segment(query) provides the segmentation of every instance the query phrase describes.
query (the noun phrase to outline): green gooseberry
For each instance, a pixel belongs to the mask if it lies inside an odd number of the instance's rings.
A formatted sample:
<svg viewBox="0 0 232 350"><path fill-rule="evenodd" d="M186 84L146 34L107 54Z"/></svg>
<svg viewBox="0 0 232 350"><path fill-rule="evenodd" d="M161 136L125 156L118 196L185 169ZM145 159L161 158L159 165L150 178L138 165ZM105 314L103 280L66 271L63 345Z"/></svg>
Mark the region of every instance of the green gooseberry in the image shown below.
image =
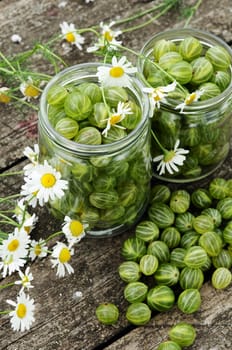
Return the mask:
<svg viewBox="0 0 232 350"><path fill-rule="evenodd" d="M219 200L224 198L227 197L227 191L228 193L227 184L227 180L226 180L223 178L217 178L219 177L212 179L209 185L209 192L212 197Z"/></svg>
<svg viewBox="0 0 232 350"><path fill-rule="evenodd" d="M207 58L203 57L199 57L195 59L191 62L191 63L193 71L191 82L193 84L199 85L200 84L206 82L210 79L212 75L214 70L212 65L210 61Z"/></svg>
<svg viewBox="0 0 232 350"><path fill-rule="evenodd" d="M112 107L116 108L119 102L127 102L129 98L127 91L123 88L118 86L113 86L115 87L109 87L106 89L104 89L105 100L110 107Z"/></svg>
<svg viewBox="0 0 232 350"><path fill-rule="evenodd" d="M230 72L222 71L219 70L214 72L211 78L211 81L217 85L221 91L223 91L229 86L231 79L231 75L228 73Z"/></svg>
<svg viewBox="0 0 232 350"><path fill-rule="evenodd" d="M79 128L78 122L74 120L74 119L66 117L67 118L63 118L58 121L55 126L55 130L64 137L71 140L72 139L77 135Z"/></svg>
<svg viewBox="0 0 232 350"><path fill-rule="evenodd" d="M159 39L155 44L153 48L153 55L156 61L158 62L163 55L168 52L172 51L177 51L177 49L176 45L173 41L165 39Z"/></svg>
<svg viewBox="0 0 232 350"><path fill-rule="evenodd" d="M193 227L193 223L194 215L190 212L186 211L186 212L178 214L176 217L175 222L175 226L179 232L184 233L192 229Z"/></svg>
<svg viewBox="0 0 232 350"><path fill-rule="evenodd" d="M124 298L130 303L143 302L145 299L147 295L148 290L148 286L145 283L138 281L134 282L131 282L127 284L124 290Z"/></svg>
<svg viewBox="0 0 232 350"><path fill-rule="evenodd" d="M221 268L218 268L213 272L211 281L214 288L219 289L224 289L228 287L231 283L232 279L232 275L229 269L224 267L219 267Z"/></svg>
<svg viewBox="0 0 232 350"><path fill-rule="evenodd" d="M123 281L128 283L133 282L135 282L139 280L141 276L141 272L140 267L138 263L134 261L124 261L119 265L118 272L120 277Z"/></svg>
<svg viewBox="0 0 232 350"><path fill-rule="evenodd" d="M203 101L204 101L217 96L220 95L221 91L220 89L215 83L211 82L207 82L203 83L198 86L198 90L201 92L202 92L200 96L200 100Z"/></svg>
<svg viewBox="0 0 232 350"><path fill-rule="evenodd" d="M78 143L92 145L100 145L102 142L102 138L101 134L97 128L89 126L90 127L85 127L81 129L80 129L75 138L74 141Z"/></svg>
<svg viewBox="0 0 232 350"><path fill-rule="evenodd" d="M86 95L78 91L74 91L70 93L69 93L66 98L64 102L64 108L66 115L78 121L80 121L86 119L90 114L92 110L92 104L90 98Z"/></svg>
<svg viewBox="0 0 232 350"><path fill-rule="evenodd" d="M190 203L190 195L186 190L182 190L181 189L174 191L173 191L171 195L170 202L169 204L172 211L175 213L179 214L184 213L189 209Z"/></svg>
<svg viewBox="0 0 232 350"><path fill-rule="evenodd" d="M196 331L194 327L192 325L185 322L180 322L173 326L168 333L169 336L171 340L177 343L182 347L186 347L190 346L194 343L196 336Z"/></svg>
<svg viewBox="0 0 232 350"><path fill-rule="evenodd" d="M115 126L111 126L111 127L108 131L107 136L103 135L102 136L102 140L103 144L107 144L115 142L120 140L126 137L127 135L127 133L125 129L122 129Z"/></svg>
<svg viewBox="0 0 232 350"><path fill-rule="evenodd" d="M226 49L221 46L216 45L214 46L209 48L206 52L205 56L212 64L216 69L221 70L223 70L228 69L231 63L231 56L227 51Z"/></svg>
<svg viewBox="0 0 232 350"><path fill-rule="evenodd" d="M54 85L48 90L47 97L47 103L50 105L54 106L58 106L63 104L65 99L68 94L68 93L67 89L64 86L57 84L55 85Z"/></svg>
<svg viewBox="0 0 232 350"><path fill-rule="evenodd" d="M100 304L96 309L96 316L99 321L105 325L110 325L114 324L118 321L119 315L119 311L117 306L111 303L103 303L105 304Z"/></svg>
<svg viewBox="0 0 232 350"><path fill-rule="evenodd" d="M214 229L214 223L212 218L206 215L202 214L201 214L197 216L193 219L193 227L196 232L200 234L202 234L206 232L211 231Z"/></svg>
<svg viewBox="0 0 232 350"><path fill-rule="evenodd" d="M97 102L99 103L95 103L93 108L93 112L89 117L88 119L92 126L96 126L101 129L103 129L106 127L107 123L108 114L108 110L104 103L102 102Z"/></svg>
<svg viewBox="0 0 232 350"><path fill-rule="evenodd" d="M183 313L190 314L191 314L199 310L199 309L201 305L201 296L199 290L194 288L188 288L190 289L185 289L184 291L180 293L177 302L178 307ZM170 337L173 341L174 339Z"/></svg>
<svg viewBox="0 0 232 350"><path fill-rule="evenodd" d="M130 109L131 109L131 113L126 115L126 116L120 123L122 126L129 130L131 130L135 129L141 120L141 110L139 106L134 102L133 101L129 101L127 104Z"/></svg>
<svg viewBox="0 0 232 350"><path fill-rule="evenodd" d="M146 304L142 302L138 302L130 304L126 311L126 319L132 324L137 326L146 324L150 321L151 317L151 311L147 304Z"/></svg>
<svg viewBox="0 0 232 350"><path fill-rule="evenodd" d="M135 229L135 236L147 242L153 241L158 239L159 235L159 229L157 225L153 222L148 220L144 220L137 224L137 225Z"/></svg>
<svg viewBox="0 0 232 350"><path fill-rule="evenodd" d="M149 276L153 275L156 271L158 267L159 263L158 259L153 255L149 254L145 254L140 260L140 270L145 276Z"/></svg>
<svg viewBox="0 0 232 350"><path fill-rule="evenodd" d="M191 36L188 36L182 40L179 46L179 52L182 56L184 60L189 61L191 61L201 56L202 50L203 48L201 43L198 39Z"/></svg>
<svg viewBox="0 0 232 350"><path fill-rule="evenodd" d="M191 81L193 69L191 64L185 61L179 61L181 62L177 62L170 66L167 71L175 80L181 84L186 84Z"/></svg>
<svg viewBox="0 0 232 350"><path fill-rule="evenodd" d="M182 56L177 52L175 51L172 51L165 53L160 57L159 61L159 65L162 69L167 71L168 70L172 67L172 65L183 60Z"/></svg>
<svg viewBox="0 0 232 350"><path fill-rule="evenodd" d="M124 258L124 259L128 260L137 261L141 259L146 253L146 245L144 241L136 237L130 237L123 242L121 253Z"/></svg>
<svg viewBox="0 0 232 350"><path fill-rule="evenodd" d="M165 341L161 343L160 343L157 349L158 350L181 350L181 348L177 343L170 340L166 341Z"/></svg>
<svg viewBox="0 0 232 350"><path fill-rule="evenodd" d="M98 103L102 101L102 93L100 87L95 83L86 82L79 85L78 86L78 90L85 95L87 95L90 99L92 103L93 104L94 104Z"/></svg>
<svg viewBox="0 0 232 350"><path fill-rule="evenodd" d="M223 244L221 237L216 233L213 231L208 231L204 233L203 233L199 239L199 244L206 252L210 257L212 257L216 256L221 252Z"/></svg>

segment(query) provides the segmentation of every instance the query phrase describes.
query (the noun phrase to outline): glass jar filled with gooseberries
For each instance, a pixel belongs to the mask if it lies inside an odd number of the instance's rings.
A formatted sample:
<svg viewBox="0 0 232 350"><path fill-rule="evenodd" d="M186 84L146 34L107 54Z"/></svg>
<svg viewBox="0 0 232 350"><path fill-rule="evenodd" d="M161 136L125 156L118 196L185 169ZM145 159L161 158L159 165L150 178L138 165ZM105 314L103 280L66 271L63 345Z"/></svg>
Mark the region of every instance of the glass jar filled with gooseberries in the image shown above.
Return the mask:
<svg viewBox="0 0 232 350"><path fill-rule="evenodd" d="M151 172L149 99L142 94L142 83L135 77L131 77L131 83L129 87L114 86L103 88L99 83L97 77L97 70L99 66L108 66L100 63L84 63L65 69L50 80L41 97L39 121L39 141L41 162L45 160L54 167L61 172L62 178L68 180L68 189L63 197L49 202L50 209L55 216L62 219L65 215L81 221L85 226L87 235L94 237L103 237L117 234L123 232L139 220L146 208L150 186ZM124 110L123 118L119 120L120 110Z"/></svg>
<svg viewBox="0 0 232 350"><path fill-rule="evenodd" d="M230 141L232 126L232 50L222 39L210 33L195 29L173 29L155 35L143 46L138 63L139 71L148 88L154 107L153 111L152 124L153 137L151 151L154 162L153 174L157 178L171 182L189 182L202 179L216 170L227 157L230 147ZM162 164L157 165L157 160L161 160Z"/></svg>

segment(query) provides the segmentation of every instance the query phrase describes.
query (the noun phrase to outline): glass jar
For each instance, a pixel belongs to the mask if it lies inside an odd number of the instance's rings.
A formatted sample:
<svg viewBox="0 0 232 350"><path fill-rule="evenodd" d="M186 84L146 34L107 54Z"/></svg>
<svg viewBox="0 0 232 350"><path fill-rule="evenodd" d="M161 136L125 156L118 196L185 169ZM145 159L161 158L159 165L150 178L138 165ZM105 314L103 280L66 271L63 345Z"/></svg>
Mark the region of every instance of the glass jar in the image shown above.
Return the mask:
<svg viewBox="0 0 232 350"><path fill-rule="evenodd" d="M178 139L179 147L189 151L183 164L172 174L167 172L163 175L158 174L155 162L153 173L155 177L166 181L179 183L200 180L215 171L220 166L227 156L229 151L232 126L232 69L231 64L232 50L223 40L209 33L194 29L175 29L156 34L143 46L138 63L138 69L147 85L155 89L161 86L167 86L174 81L178 81L178 73L181 86L177 84L176 89L160 100L160 108L155 108L152 120L152 129L162 146L168 150L173 150ZM162 153L161 149L156 140L152 140L151 153L154 158ZM213 47L220 47L224 51L212 58L207 51ZM222 62L225 54L228 61L228 67L224 67ZM190 42L185 38L194 38L198 40L198 45L195 41ZM189 74L190 67L190 78L187 77L186 83L182 83ZM185 101L183 108L179 105ZM203 58L197 61L197 57ZM151 64L152 60L156 65ZM164 57L164 52L168 53ZM196 99L191 101L191 97ZM217 63L213 62L216 58ZM189 96L190 100L185 98Z"/></svg>
<svg viewBox="0 0 232 350"><path fill-rule="evenodd" d="M134 77L131 81L131 87L125 89L131 101L136 104L140 114L140 119L136 127L124 137L114 142L102 144L84 144L66 138L58 133L51 121L48 113L52 112L53 118L59 120L59 116L63 111L58 104L57 112L54 117L54 107L48 106L48 97L53 87L58 85L70 89L78 89L82 83L94 83L98 85L98 80L96 75L98 66L104 66L96 62L77 65L64 70L51 79L41 97L39 120L39 142L41 162L45 159L61 173L62 178L68 180L69 188L65 192L65 197L48 203L53 214L61 219L66 215L74 219L79 220L87 226L86 232L88 236L104 237L118 234L128 229L138 221L144 212L147 204L150 187L151 172L149 100L142 93L142 83ZM85 119L79 123L80 130L89 124Z"/></svg>

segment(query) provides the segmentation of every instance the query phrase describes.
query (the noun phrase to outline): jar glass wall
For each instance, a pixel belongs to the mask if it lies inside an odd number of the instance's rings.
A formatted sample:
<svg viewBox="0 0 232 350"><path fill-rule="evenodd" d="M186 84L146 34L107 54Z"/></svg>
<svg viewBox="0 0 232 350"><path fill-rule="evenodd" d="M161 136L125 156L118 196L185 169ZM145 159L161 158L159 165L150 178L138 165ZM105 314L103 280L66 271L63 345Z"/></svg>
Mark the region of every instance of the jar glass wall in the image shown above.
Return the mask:
<svg viewBox="0 0 232 350"><path fill-rule="evenodd" d="M160 176L156 169L156 164L154 164L154 176L160 179L172 182L189 182L201 179L212 173L220 166L227 156L229 151L232 126L232 70L231 66L232 50L223 40L209 33L193 29L177 29L166 31L153 36L144 46L141 51L141 56L138 61L138 69L143 76L146 84L156 89L162 86L168 86L173 80L178 82L175 90L167 94L167 97L160 101L160 108L155 109L152 120L152 129L162 146L167 150L174 149L176 142L180 140L179 147L189 151L183 165L171 175L168 171ZM151 150L152 156L155 157L162 153L158 143L153 139ZM200 94L194 102L186 100L187 96L196 97L195 92ZM185 100L185 104L182 108L178 108Z"/></svg>
<svg viewBox="0 0 232 350"><path fill-rule="evenodd" d="M55 216L62 218L66 215L78 219L87 226L86 233L90 236L102 237L121 233L133 225L139 220L146 208L150 186L151 173L149 99L142 94L142 83L134 77L131 81L131 87L124 89L129 101L133 103L133 111L139 119L137 125L121 138L111 141L104 140L107 143L85 144L83 139L79 143L77 139L68 139L58 132L57 122L64 111L62 105L50 106L48 102L52 89L57 86L65 87L69 91L78 91L79 87L86 83L92 83L98 85L97 73L98 63L87 63L71 67L61 72L50 81L42 94L39 119L39 141L41 162L45 159L54 167L61 172L62 178L68 180L69 186L65 194L61 199L49 202L50 209ZM96 103L92 101L91 111L88 118L78 122L80 131L89 127L89 120L94 116L104 113L104 100L98 95ZM88 105L82 98L81 106ZM84 137L93 137L91 132ZM115 137L113 132L110 137Z"/></svg>

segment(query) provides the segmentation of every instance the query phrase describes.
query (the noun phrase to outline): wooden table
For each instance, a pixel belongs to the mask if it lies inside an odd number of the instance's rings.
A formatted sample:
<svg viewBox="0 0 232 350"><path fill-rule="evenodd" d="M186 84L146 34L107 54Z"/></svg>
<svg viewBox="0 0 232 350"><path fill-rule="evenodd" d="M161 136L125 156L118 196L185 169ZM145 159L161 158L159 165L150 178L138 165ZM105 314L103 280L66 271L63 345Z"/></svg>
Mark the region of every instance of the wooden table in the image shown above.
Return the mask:
<svg viewBox="0 0 232 350"><path fill-rule="evenodd" d="M192 315L183 315L175 306L171 311L161 314L156 314L145 327L132 327L125 319L125 311L127 304L123 297L124 283L120 280L117 270L122 259L120 253L122 242L133 234L133 230L119 236L105 239L83 239L77 248L72 263L75 273L62 279L56 277L49 258L34 262L31 267L34 278L34 288L30 294L35 300L36 305L35 322L29 332L15 333L11 330L8 316L1 316L0 321L0 350L70 350L98 350L102 349L113 350L153 350L163 340L167 338L167 333L171 326L178 321L187 321L194 325L197 331L197 340L190 350L223 350L232 348L232 286L222 291L216 291L207 281L201 290L202 296L202 305L200 311ZM59 32L59 24L63 21L72 22L78 27L87 27L103 21L107 23L113 19L126 16L151 7L151 2L143 0L100 0L87 4L81 0L69 0L64 8L58 7L59 1L51 0L0 0L0 49L6 56L29 49L37 42L45 42ZM37 114L31 110L11 104L9 105L0 105L1 138L0 143L0 172L19 170L26 164L22 151L28 145L32 146L37 140ZM230 44L232 37L232 0L203 0L201 6L191 22L192 27L209 31L219 36ZM149 26L125 35L123 39L128 46L138 50L151 34L167 29L184 26L184 21L178 9L174 9L166 15L155 21ZM112 302L120 307L120 319L117 325L107 327L100 324L95 317L95 309L101 302ZM41 219L34 233L34 237L45 237L59 228L59 224L47 213L46 209L40 209L39 214ZM1 197L18 192L22 183L21 175L1 179L0 187ZM84 51L73 50L65 59L70 65L93 60L92 56ZM232 177L232 151L226 161L214 176ZM6 309L5 299L15 299L17 290L13 287L1 291L0 309ZM46 65L38 54L32 64L32 68L43 71L50 71L51 67ZM23 37L21 45L13 44L10 40L10 36L16 32ZM194 5L194 0L184 0L181 6ZM15 280L13 275L0 282L4 284ZM78 290L84 295L79 301L74 297ZM184 187L191 190L200 183ZM90 44L90 37L87 36L86 45ZM207 185L209 178L199 185ZM61 53L59 44L56 49Z"/></svg>

